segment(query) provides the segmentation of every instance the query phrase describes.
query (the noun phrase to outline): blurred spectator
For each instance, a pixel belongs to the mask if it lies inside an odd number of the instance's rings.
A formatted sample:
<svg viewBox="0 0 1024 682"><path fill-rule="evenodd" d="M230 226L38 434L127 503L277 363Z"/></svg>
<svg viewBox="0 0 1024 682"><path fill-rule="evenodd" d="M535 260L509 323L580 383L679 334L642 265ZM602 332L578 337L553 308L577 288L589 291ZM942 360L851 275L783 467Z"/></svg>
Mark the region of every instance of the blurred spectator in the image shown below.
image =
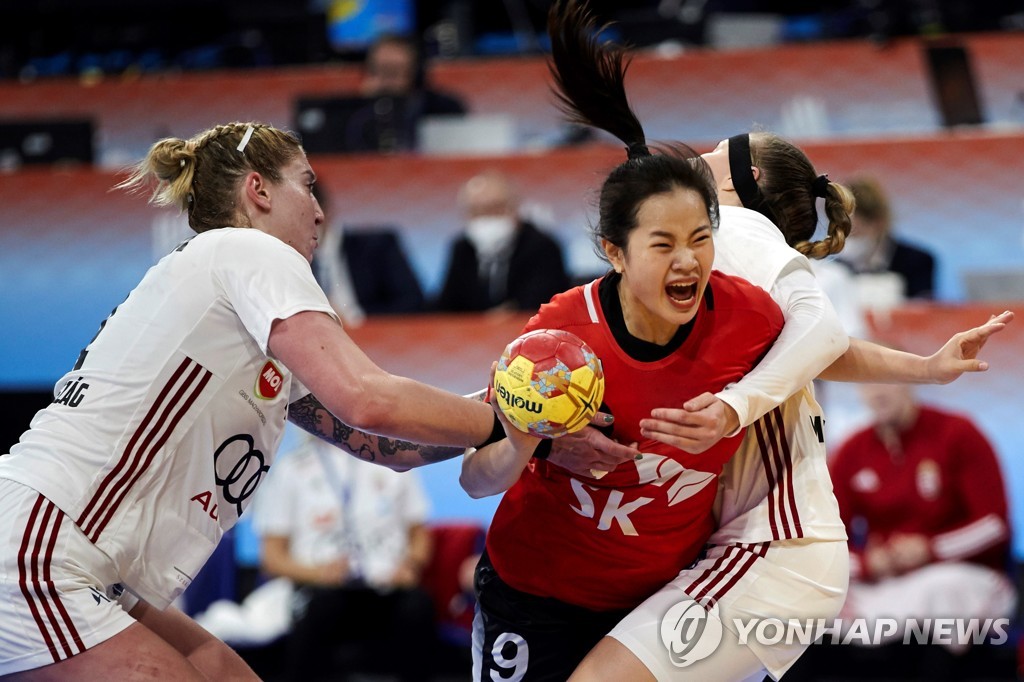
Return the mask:
<svg viewBox="0 0 1024 682"><path fill-rule="evenodd" d="M436 90L428 85L418 49L411 39L395 35L384 35L371 45L365 59L360 95L368 99L356 103L356 108L348 116L344 125L344 140L342 147L348 152L363 151L396 152L416 149L418 145L418 128L424 117L465 115L467 109L464 103L454 95Z"/></svg>
<svg viewBox="0 0 1024 682"><path fill-rule="evenodd" d="M856 197L856 209L852 217L852 230L838 259L848 264L858 274L896 273L902 282L902 296L908 298L932 298L934 294L934 281L935 259L931 253L896 238L892 233L892 212L887 196L881 185L875 178L868 176L859 176L850 179L846 184Z"/></svg>
<svg viewBox="0 0 1024 682"><path fill-rule="evenodd" d="M467 106L458 96L434 89L428 85L420 53L412 39L396 35L383 35L369 49L366 56L362 86L362 94L368 97L391 96L413 98L413 111L420 116L441 115L461 115L467 113Z"/></svg>
<svg viewBox="0 0 1024 682"><path fill-rule="evenodd" d="M291 633L288 640L288 667L294 680L312 680L324 675L335 680L342 669L369 667L374 671L399 676L401 680L425 680L436 642L434 607L430 597L420 586L421 572L432 556L431 536L426 524L429 503L415 472L399 473L339 452L335 447L303 434L303 445L277 463L265 484L271 492L263 493L255 521L262 538L262 568L271 576L288 578L296 585ZM401 643L399 655L395 655L395 639Z"/></svg>
<svg viewBox="0 0 1024 682"><path fill-rule="evenodd" d="M895 618L901 625L891 637L901 639L906 618L1009 618L1017 596L1008 577L1010 530L1004 484L997 457L987 440L969 419L917 403L912 387L904 385L864 385L861 394L874 419L872 426L853 435L838 451L830 465L836 494L851 542L851 585L842 616L845 625L851 618Z"/></svg>
<svg viewBox="0 0 1024 682"><path fill-rule="evenodd" d="M332 221L328 199L320 186L315 186L314 191L326 216L318 247L314 253L313 268L314 275L345 324L352 326L358 326L367 315L421 313L424 308L424 295L402 246L396 230L382 227L349 229Z"/></svg>
<svg viewBox="0 0 1024 682"><path fill-rule="evenodd" d="M465 232L452 243L445 281L435 307L441 311L460 312L499 309L534 311L554 295L568 288L569 282L565 268L562 248L556 240L522 217L519 211L519 198L509 178L493 169L472 177L459 191L458 202L466 220Z"/></svg>

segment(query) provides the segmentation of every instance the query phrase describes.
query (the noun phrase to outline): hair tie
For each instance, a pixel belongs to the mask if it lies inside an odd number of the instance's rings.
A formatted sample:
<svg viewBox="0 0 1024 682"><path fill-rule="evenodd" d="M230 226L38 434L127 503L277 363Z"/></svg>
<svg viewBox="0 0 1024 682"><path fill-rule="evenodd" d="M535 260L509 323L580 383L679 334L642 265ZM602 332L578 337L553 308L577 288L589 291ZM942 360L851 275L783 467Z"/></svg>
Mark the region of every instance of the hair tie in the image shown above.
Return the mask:
<svg viewBox="0 0 1024 682"><path fill-rule="evenodd" d="M752 159L749 148L749 134L742 134L728 138L730 171L734 188L743 206L760 213L766 217L778 227L778 222L773 212L767 203L757 184L752 171Z"/></svg>
<svg viewBox="0 0 1024 682"><path fill-rule="evenodd" d="M633 142L626 147L627 157L630 160L650 156L652 155L645 142Z"/></svg>
<svg viewBox="0 0 1024 682"><path fill-rule="evenodd" d="M827 198L827 190L830 183L827 174L823 174L816 177L812 184L812 194L816 197Z"/></svg>

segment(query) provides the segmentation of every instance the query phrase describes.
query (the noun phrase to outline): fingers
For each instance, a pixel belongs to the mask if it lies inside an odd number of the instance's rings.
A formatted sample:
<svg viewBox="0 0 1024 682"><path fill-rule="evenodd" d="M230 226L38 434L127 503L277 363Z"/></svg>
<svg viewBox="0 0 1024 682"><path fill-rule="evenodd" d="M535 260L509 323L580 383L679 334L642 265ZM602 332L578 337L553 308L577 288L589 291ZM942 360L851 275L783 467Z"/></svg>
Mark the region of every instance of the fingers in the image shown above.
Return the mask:
<svg viewBox="0 0 1024 682"><path fill-rule="evenodd" d="M686 402L683 407L686 411L695 412L704 409L715 403L718 399L713 393L706 392Z"/></svg>
<svg viewBox="0 0 1024 682"><path fill-rule="evenodd" d="M638 449L638 443L634 442L629 446L622 445L616 443L617 447L615 453L608 453L613 456L607 458L599 456L591 463L589 471L591 477L598 479L602 478L608 473L616 468L624 461L628 459L641 460L643 456Z"/></svg>
<svg viewBox="0 0 1024 682"><path fill-rule="evenodd" d="M963 360L959 366L959 370L964 373L969 372L980 372L987 371L989 364L985 361L975 359Z"/></svg>
<svg viewBox="0 0 1024 682"><path fill-rule="evenodd" d="M1003 330L1006 326L1007 323L991 321L983 325L971 330L966 334L975 336L983 341L993 334Z"/></svg>
<svg viewBox="0 0 1024 682"><path fill-rule="evenodd" d="M592 417L589 423L593 426L600 427L608 426L614 422L614 418L611 414L598 411Z"/></svg>
<svg viewBox="0 0 1024 682"><path fill-rule="evenodd" d="M1014 317L1014 312L1006 310L998 315L991 315L988 324L997 323L1008 323L1012 321Z"/></svg>
<svg viewBox="0 0 1024 682"><path fill-rule="evenodd" d="M651 420L662 422L665 424L672 424L689 427L707 425L710 421L709 415L698 411L690 411L687 407L686 409L664 408L657 408L651 411ZM646 419L639 422L642 428L646 420ZM699 400L696 397L694 401Z"/></svg>
<svg viewBox="0 0 1024 682"><path fill-rule="evenodd" d="M593 443L596 452L605 456L606 460L619 462L634 458L640 454L636 443L629 445L625 445L611 439L602 439Z"/></svg>
<svg viewBox="0 0 1024 682"><path fill-rule="evenodd" d="M646 438L650 438L693 454L702 453L718 440L712 432L706 429L681 428L676 424L653 419L645 419L640 422L641 432Z"/></svg>

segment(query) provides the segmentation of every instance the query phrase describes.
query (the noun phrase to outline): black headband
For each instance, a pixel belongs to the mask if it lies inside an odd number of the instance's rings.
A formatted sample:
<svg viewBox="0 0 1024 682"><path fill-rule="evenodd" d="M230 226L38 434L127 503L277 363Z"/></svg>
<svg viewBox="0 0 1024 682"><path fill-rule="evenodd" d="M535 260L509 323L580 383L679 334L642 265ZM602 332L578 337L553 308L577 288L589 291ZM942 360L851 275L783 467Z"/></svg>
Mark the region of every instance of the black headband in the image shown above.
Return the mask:
<svg viewBox="0 0 1024 682"><path fill-rule="evenodd" d="M741 134L729 138L729 162L733 185L742 204L746 208L759 212L777 225L777 221L771 209L767 204L757 184L752 171L752 162L749 146L749 134Z"/></svg>

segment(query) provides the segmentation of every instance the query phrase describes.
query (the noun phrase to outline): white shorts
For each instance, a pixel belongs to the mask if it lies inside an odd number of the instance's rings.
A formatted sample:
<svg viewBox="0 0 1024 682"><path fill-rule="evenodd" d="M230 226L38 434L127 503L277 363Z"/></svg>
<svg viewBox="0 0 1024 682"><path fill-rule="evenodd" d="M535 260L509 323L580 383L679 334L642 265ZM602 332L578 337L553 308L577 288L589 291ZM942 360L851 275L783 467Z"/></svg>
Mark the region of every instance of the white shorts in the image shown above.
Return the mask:
<svg viewBox="0 0 1024 682"><path fill-rule="evenodd" d="M6 479L0 479L0 676L40 667L72 657L114 636L135 622L127 613L139 600L120 586L111 560L93 545L70 519L50 501L31 488Z"/></svg>
<svg viewBox="0 0 1024 682"><path fill-rule="evenodd" d="M757 670L743 671L729 666L728 648L747 647L773 679L777 679L796 662L808 645L799 641L762 644L753 637L740 638L741 630L755 620L780 619L784 621L822 618L831 620L839 614L846 595L849 577L849 555L846 541L798 539L759 543L738 543L710 547L706 555L638 607L609 633L636 655L659 681L678 679L743 679ZM717 620L727 632L716 651L682 666L678 653L686 650L686 636L696 632L698 637L712 629L713 622L685 625L687 616L681 614L681 604L695 601L717 610ZM683 639L674 641L677 656L670 655L668 643L674 635ZM722 668L729 668L730 675L720 675ZM672 623L681 631L672 635Z"/></svg>

